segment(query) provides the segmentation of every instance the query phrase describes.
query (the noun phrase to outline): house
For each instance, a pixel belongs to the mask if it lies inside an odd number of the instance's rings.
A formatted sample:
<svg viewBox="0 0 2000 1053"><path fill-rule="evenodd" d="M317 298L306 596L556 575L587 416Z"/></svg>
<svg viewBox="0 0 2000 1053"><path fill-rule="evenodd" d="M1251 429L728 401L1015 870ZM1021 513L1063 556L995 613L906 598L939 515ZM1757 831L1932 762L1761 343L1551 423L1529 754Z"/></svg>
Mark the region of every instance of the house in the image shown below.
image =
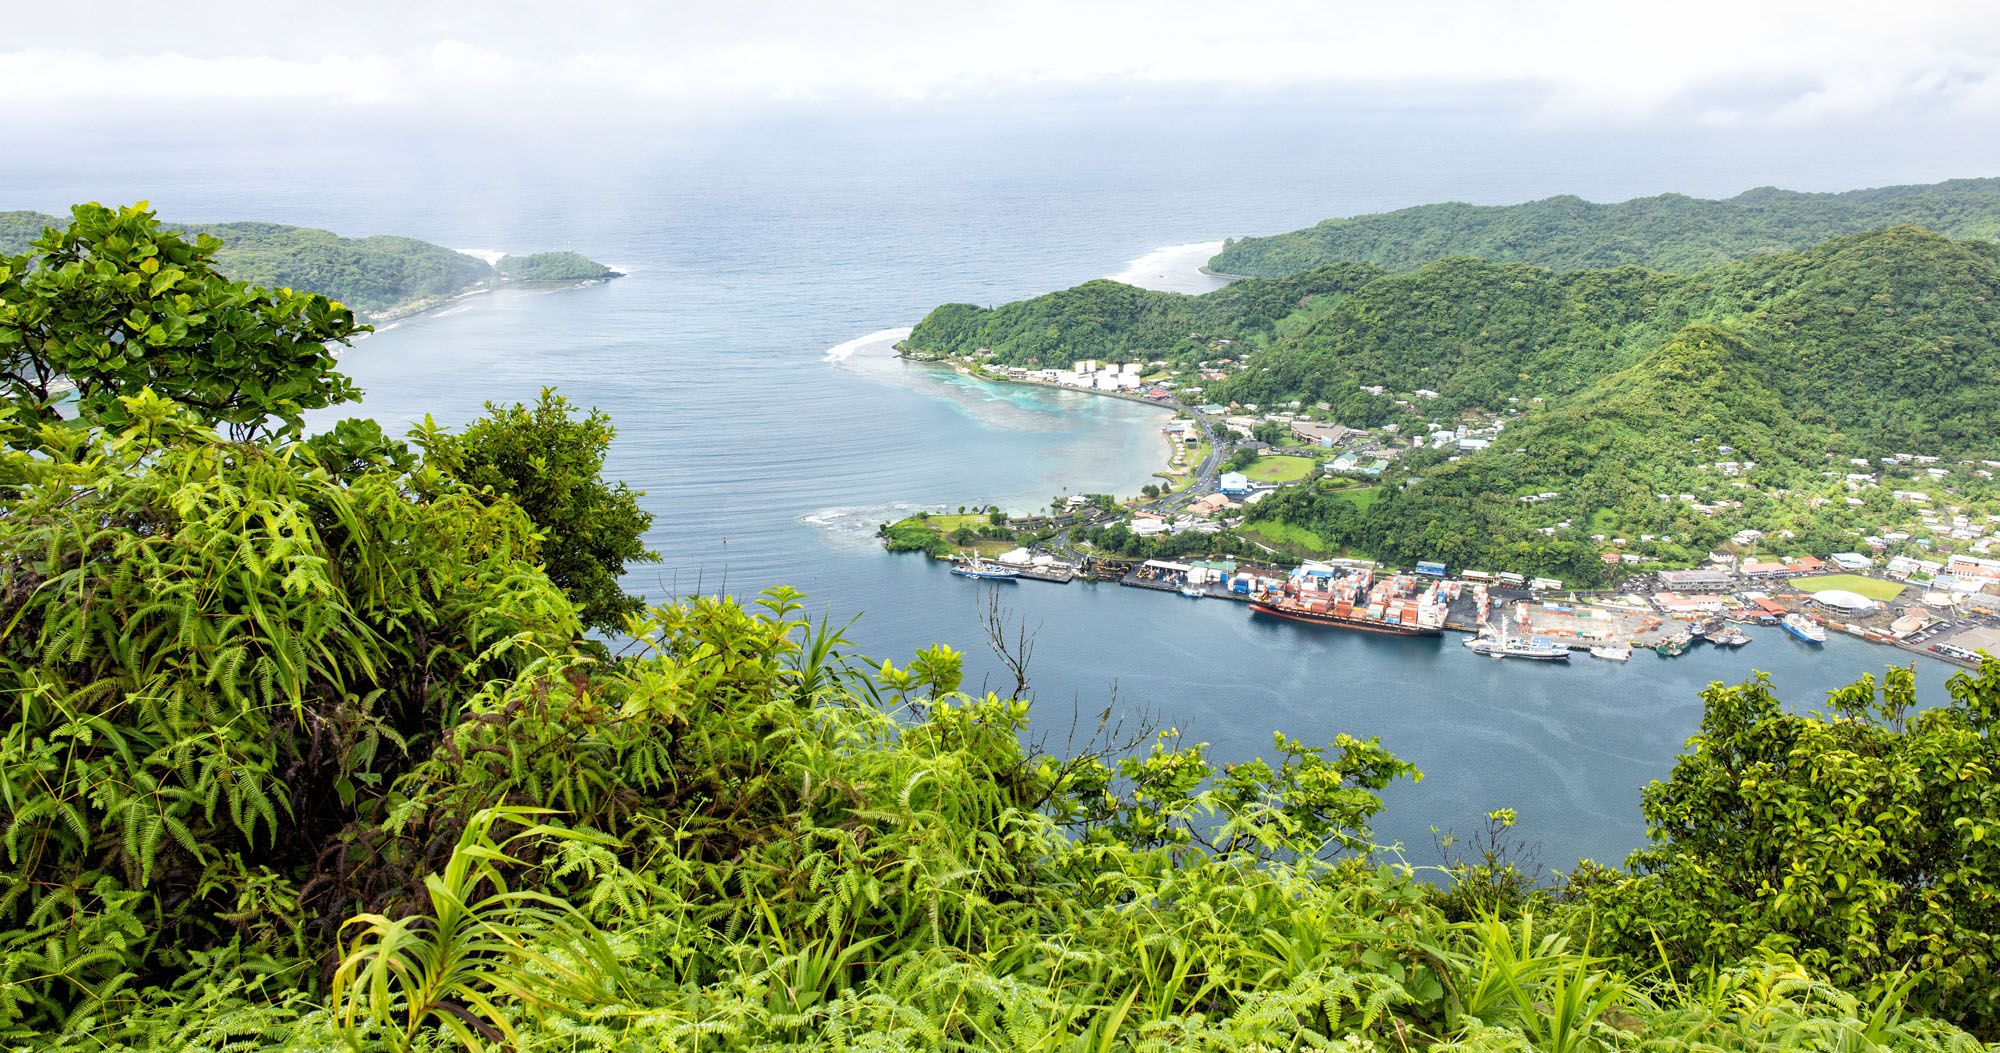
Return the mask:
<svg viewBox="0 0 2000 1053"><path fill-rule="evenodd" d="M1830 558L1835 565L1846 571L1863 571L1872 565L1872 560L1868 557L1859 553L1847 552L1832 554Z"/></svg>
<svg viewBox="0 0 2000 1053"><path fill-rule="evenodd" d="M1986 559L1960 554L1950 556L1946 566L1949 573L1957 577L1992 581L2000 579L2000 560Z"/></svg>

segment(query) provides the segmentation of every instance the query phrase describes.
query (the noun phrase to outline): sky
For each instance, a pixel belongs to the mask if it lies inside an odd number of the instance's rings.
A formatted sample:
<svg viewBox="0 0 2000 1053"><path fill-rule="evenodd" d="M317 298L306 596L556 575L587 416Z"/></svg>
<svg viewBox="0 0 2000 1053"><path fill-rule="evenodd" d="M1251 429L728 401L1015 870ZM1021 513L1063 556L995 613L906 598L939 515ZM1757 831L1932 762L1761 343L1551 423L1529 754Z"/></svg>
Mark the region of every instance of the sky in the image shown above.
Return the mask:
<svg viewBox="0 0 2000 1053"><path fill-rule="evenodd" d="M372 117L487 112L708 121L836 106L846 113L1087 100L1123 104L1202 97L1248 103L1304 99L1337 110L1486 107L1533 125L1814 127L1853 122L2000 125L2000 4L1985 0L1905 0L1899 3L1680 0L1673 4L1532 0L1336 3L1295 0L1103 0L666 2L405 0L299 4L259 0L74 0L0 0L0 76L20 113L45 121L112 121L141 108L181 112L264 111Z"/></svg>

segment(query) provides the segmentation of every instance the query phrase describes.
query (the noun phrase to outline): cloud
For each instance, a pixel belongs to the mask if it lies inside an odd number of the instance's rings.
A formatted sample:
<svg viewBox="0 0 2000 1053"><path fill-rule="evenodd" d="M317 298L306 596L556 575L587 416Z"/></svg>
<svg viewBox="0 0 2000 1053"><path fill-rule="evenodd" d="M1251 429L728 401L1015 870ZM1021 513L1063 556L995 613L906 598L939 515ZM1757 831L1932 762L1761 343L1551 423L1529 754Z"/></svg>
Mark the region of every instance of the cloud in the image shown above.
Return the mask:
<svg viewBox="0 0 2000 1053"><path fill-rule="evenodd" d="M2000 117L2000 6L1969 0L1911 0L1886 13L1873 5L1692 0L1670 7L1549 1L1332 4L1294 0L930 3L796 0L730 4L535 4L454 0L414 5L373 0L308 8L293 16L241 0L202 4L200 17L163 17L157 4L112 0L84 34L57 5L42 5L9 29L15 50L0 50L0 76L30 103L80 108L139 96L159 102L314 101L332 106L387 107L539 100L672 116L802 104L907 105L1098 91L1127 97L1213 90L1281 98L1306 92L1361 101L1418 98L1480 104L1502 97L1532 121L1585 122L1673 119L1719 124L1797 124L1881 117Z"/></svg>

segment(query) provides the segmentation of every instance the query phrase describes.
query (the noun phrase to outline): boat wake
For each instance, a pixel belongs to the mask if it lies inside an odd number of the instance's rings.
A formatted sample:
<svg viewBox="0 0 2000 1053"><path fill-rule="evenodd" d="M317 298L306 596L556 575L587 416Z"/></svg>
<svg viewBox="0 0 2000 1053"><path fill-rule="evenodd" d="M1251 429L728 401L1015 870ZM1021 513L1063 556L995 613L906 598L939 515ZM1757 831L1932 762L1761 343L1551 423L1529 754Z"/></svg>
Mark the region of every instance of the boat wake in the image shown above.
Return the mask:
<svg viewBox="0 0 2000 1053"><path fill-rule="evenodd" d="M885 357L880 353L893 351L894 345L911 335L913 327L906 326L876 331L835 345L825 352L823 360L830 363L845 363L858 353L867 352L863 357Z"/></svg>
<svg viewBox="0 0 2000 1053"><path fill-rule="evenodd" d="M1112 280L1137 287L1156 291L1198 294L1223 287L1227 281L1205 273L1200 269L1225 245L1221 240L1164 246L1130 261L1123 270L1108 277Z"/></svg>

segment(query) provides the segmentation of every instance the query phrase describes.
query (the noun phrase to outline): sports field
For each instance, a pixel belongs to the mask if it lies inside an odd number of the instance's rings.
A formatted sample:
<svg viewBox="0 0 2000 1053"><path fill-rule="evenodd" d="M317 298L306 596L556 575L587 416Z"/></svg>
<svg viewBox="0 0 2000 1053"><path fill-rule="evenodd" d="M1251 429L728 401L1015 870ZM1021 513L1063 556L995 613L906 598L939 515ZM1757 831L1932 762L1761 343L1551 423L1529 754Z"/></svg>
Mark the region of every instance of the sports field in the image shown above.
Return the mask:
<svg viewBox="0 0 2000 1053"><path fill-rule="evenodd" d="M1901 583L1849 574L1837 574L1795 579L1791 583L1806 593L1839 589L1853 592L1873 600L1885 602L1898 596L1904 587Z"/></svg>

